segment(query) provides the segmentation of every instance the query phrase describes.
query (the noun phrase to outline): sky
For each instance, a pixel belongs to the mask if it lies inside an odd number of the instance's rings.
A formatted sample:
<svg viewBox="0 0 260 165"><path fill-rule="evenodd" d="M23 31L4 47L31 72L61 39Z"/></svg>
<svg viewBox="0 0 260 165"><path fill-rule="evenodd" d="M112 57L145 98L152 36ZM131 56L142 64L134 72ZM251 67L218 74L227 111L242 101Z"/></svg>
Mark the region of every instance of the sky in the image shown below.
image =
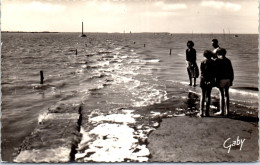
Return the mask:
<svg viewBox="0 0 260 165"><path fill-rule="evenodd" d="M182 33L242 33L258 33L258 0L1 0L1 31L41 31L64 32L81 32L81 22L84 22L84 32L144 32L159 32Z"/></svg>

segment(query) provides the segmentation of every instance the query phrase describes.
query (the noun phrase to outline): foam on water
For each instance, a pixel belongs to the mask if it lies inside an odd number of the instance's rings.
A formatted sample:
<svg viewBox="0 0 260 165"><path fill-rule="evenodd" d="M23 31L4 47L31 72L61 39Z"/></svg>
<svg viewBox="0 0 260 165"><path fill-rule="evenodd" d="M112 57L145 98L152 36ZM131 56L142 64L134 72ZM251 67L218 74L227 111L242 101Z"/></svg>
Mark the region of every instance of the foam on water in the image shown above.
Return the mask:
<svg viewBox="0 0 260 165"><path fill-rule="evenodd" d="M177 84L188 85L190 83L187 81L182 81L170 80L166 80L167 82L171 82L175 84Z"/></svg>
<svg viewBox="0 0 260 165"><path fill-rule="evenodd" d="M90 122L94 122L109 121L119 123L117 122L122 123L135 123L135 118L134 120L133 115L129 114L110 114L112 115L102 116L98 116L90 119Z"/></svg>
<svg viewBox="0 0 260 165"><path fill-rule="evenodd" d="M149 159L146 156L150 154L149 150L146 148L142 146L138 147L133 147L133 144L138 143L138 140L133 137L133 135L134 129L131 128L125 125L113 124L100 124L100 125L96 127L92 130L91 129L90 134L93 134L98 135L97 139L89 144L89 149L85 150L85 156L89 153L93 153L90 156L86 157L84 157L84 161L107 162L122 162L128 159L128 160L137 161L146 161ZM134 150L136 149L140 149L140 151L135 153ZM80 157L76 155L76 159L79 159ZM83 154L80 155L83 156ZM103 138L105 137L106 139Z"/></svg>
<svg viewBox="0 0 260 165"><path fill-rule="evenodd" d="M144 63L157 63L161 61L158 59L151 59L149 60L143 60Z"/></svg>
<svg viewBox="0 0 260 165"><path fill-rule="evenodd" d="M124 56L120 56L120 58L125 59L129 57L125 55Z"/></svg>
<svg viewBox="0 0 260 165"><path fill-rule="evenodd" d="M247 95L251 96L258 97L258 92L253 92L240 90L234 89L230 88L232 89L229 89L230 92L236 94L244 95L247 96Z"/></svg>
<svg viewBox="0 0 260 165"><path fill-rule="evenodd" d="M96 86L87 90L92 91L99 90L105 87L104 86L103 84L102 84L96 84Z"/></svg>
<svg viewBox="0 0 260 165"><path fill-rule="evenodd" d="M133 93L132 93L134 97L132 100L133 100L133 104L131 104L135 107L141 107L156 104L154 103L159 103L168 99L166 89L165 91L165 87L161 87L160 85L156 84L150 85L152 84L145 83L141 82L143 83L140 83L135 86L132 87L137 88L139 89L137 90L133 90Z"/></svg>
<svg viewBox="0 0 260 165"><path fill-rule="evenodd" d="M87 68L87 66L88 65L84 64L80 66L83 68Z"/></svg>
<svg viewBox="0 0 260 165"><path fill-rule="evenodd" d="M123 47L118 47L113 50L121 50L122 48Z"/></svg>
<svg viewBox="0 0 260 165"><path fill-rule="evenodd" d="M114 83L118 84L123 83L127 83L132 82L135 80L133 78L129 77L116 75L112 75L112 77L114 80L113 84Z"/></svg>
<svg viewBox="0 0 260 165"><path fill-rule="evenodd" d="M101 162L122 162L128 160L141 162L148 161L148 157L150 154L149 150L147 149L145 145L140 145L138 138L143 138L144 134L142 131L138 133L132 128L127 124L131 124L135 123L135 119L141 116L133 114L134 110L123 110L121 114L117 114L101 115L94 117L90 114L89 122L96 125L93 129L89 131L85 131L84 128L81 128L82 140L78 147L78 152L75 157L77 161L82 162L80 161L86 162L90 161ZM83 150L85 149L87 145L87 149Z"/></svg>
<svg viewBox="0 0 260 165"><path fill-rule="evenodd" d="M93 64L87 66L94 67L102 67L107 66L111 63L108 61L100 61Z"/></svg>
<svg viewBox="0 0 260 165"><path fill-rule="evenodd" d="M76 74L83 74L84 73L84 69L78 69L74 72L76 72Z"/></svg>

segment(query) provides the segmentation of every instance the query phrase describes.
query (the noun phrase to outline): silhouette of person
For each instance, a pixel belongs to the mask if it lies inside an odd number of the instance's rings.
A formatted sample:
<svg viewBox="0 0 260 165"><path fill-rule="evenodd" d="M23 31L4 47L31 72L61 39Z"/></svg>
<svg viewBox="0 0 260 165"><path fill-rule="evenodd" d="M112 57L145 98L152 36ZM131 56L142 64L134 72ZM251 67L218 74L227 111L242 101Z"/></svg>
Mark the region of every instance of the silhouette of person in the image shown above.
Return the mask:
<svg viewBox="0 0 260 165"><path fill-rule="evenodd" d="M212 45L214 49L212 52L213 52L212 57L213 59L217 59L217 57L216 53L218 49L220 49L218 42L218 40L217 39L213 39L212 41Z"/></svg>
<svg viewBox="0 0 260 165"><path fill-rule="evenodd" d="M226 113L227 117L229 114L229 87L232 86L234 78L234 73L231 61L227 58L226 57L226 49L220 48L216 51L216 53L218 58L216 60L216 67L217 71L216 78L216 84L219 89L220 93L220 111L214 114L221 114L223 117L226 111Z"/></svg>
<svg viewBox="0 0 260 165"><path fill-rule="evenodd" d="M200 116L209 116L209 111L211 100L211 91L215 84L215 63L211 58L213 53L209 50L205 50L203 54L203 55L205 58L201 63L200 67L201 73L201 77L200 86L202 91L200 103ZM204 104L206 100L206 113L204 113Z"/></svg>
<svg viewBox="0 0 260 165"><path fill-rule="evenodd" d="M197 67L196 58L196 50L192 47L194 47L194 45L193 41L188 41L187 44L188 49L186 49L186 60L187 70L189 78L190 84L188 85L192 86L192 78L194 79L194 83L193 85L195 88L196 84L196 78L198 78L199 74L198 65Z"/></svg>

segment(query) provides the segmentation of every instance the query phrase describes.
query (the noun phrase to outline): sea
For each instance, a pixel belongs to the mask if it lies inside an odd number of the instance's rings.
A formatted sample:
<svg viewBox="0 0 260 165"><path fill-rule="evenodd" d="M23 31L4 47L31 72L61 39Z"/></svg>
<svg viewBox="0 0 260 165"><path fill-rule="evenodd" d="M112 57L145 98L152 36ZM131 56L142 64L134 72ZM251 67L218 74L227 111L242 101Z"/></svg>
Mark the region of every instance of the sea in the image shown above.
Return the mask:
<svg viewBox="0 0 260 165"><path fill-rule="evenodd" d="M231 109L232 114L239 116L258 117L258 34L240 34L236 36L232 34L185 34L163 33L86 33L87 37L79 37L80 33L1 33L1 85L2 89L1 120L2 127L1 132L1 153L3 161L12 161L22 141L36 128L39 115L55 104L83 104L92 111L111 115L122 109L138 109L141 115L151 113L156 114L149 107L167 102L173 106L181 118L180 109L184 116L193 109L198 113L198 98L195 106L190 107L191 96L200 96L201 90L199 86L190 87L185 61L186 57L185 53L187 40L192 40L195 44L194 48L197 52L197 61L198 67L204 58L202 53L206 50L213 50L211 41L214 37L219 40L220 47L227 49L226 57L231 60L235 75L233 85L230 89ZM218 89L214 88L212 94L216 101L219 97ZM40 85L40 71L43 71L44 83ZM196 84L199 84L199 77ZM123 114L130 115L129 112Z"/></svg>

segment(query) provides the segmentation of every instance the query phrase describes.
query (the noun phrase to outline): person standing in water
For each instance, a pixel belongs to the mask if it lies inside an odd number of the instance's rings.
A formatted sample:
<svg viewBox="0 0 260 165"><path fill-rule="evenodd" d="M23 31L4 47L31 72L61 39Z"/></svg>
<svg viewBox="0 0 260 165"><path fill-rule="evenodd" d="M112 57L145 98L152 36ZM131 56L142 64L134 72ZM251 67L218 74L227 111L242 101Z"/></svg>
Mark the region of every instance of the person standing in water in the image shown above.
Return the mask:
<svg viewBox="0 0 260 165"><path fill-rule="evenodd" d="M212 89L215 85L215 76L215 61L212 60L212 51L208 50L205 50L203 54L203 55L205 58L201 63L200 67L201 73L201 78L200 85L202 92L200 102L200 116L209 116L209 111L211 100L211 91ZM206 100L206 113L204 113L204 104Z"/></svg>
<svg viewBox="0 0 260 165"><path fill-rule="evenodd" d="M192 86L192 78L194 79L194 83L193 85L195 88L196 84L196 78L198 78L199 74L198 65L197 67L196 58L196 50L192 47L194 47L194 45L193 41L188 41L187 44L188 49L186 51L186 60L187 70L189 78L190 84L188 85Z"/></svg>
<svg viewBox="0 0 260 165"><path fill-rule="evenodd" d="M219 115L220 113L223 117L226 111L226 113L227 117L229 114L229 87L233 85L232 84L234 79L234 74L232 65L231 61L227 58L226 57L226 49L220 48L216 51L216 53L218 58L216 60L216 66L217 72L216 77L217 87L219 88L220 94L220 111L214 114Z"/></svg>

